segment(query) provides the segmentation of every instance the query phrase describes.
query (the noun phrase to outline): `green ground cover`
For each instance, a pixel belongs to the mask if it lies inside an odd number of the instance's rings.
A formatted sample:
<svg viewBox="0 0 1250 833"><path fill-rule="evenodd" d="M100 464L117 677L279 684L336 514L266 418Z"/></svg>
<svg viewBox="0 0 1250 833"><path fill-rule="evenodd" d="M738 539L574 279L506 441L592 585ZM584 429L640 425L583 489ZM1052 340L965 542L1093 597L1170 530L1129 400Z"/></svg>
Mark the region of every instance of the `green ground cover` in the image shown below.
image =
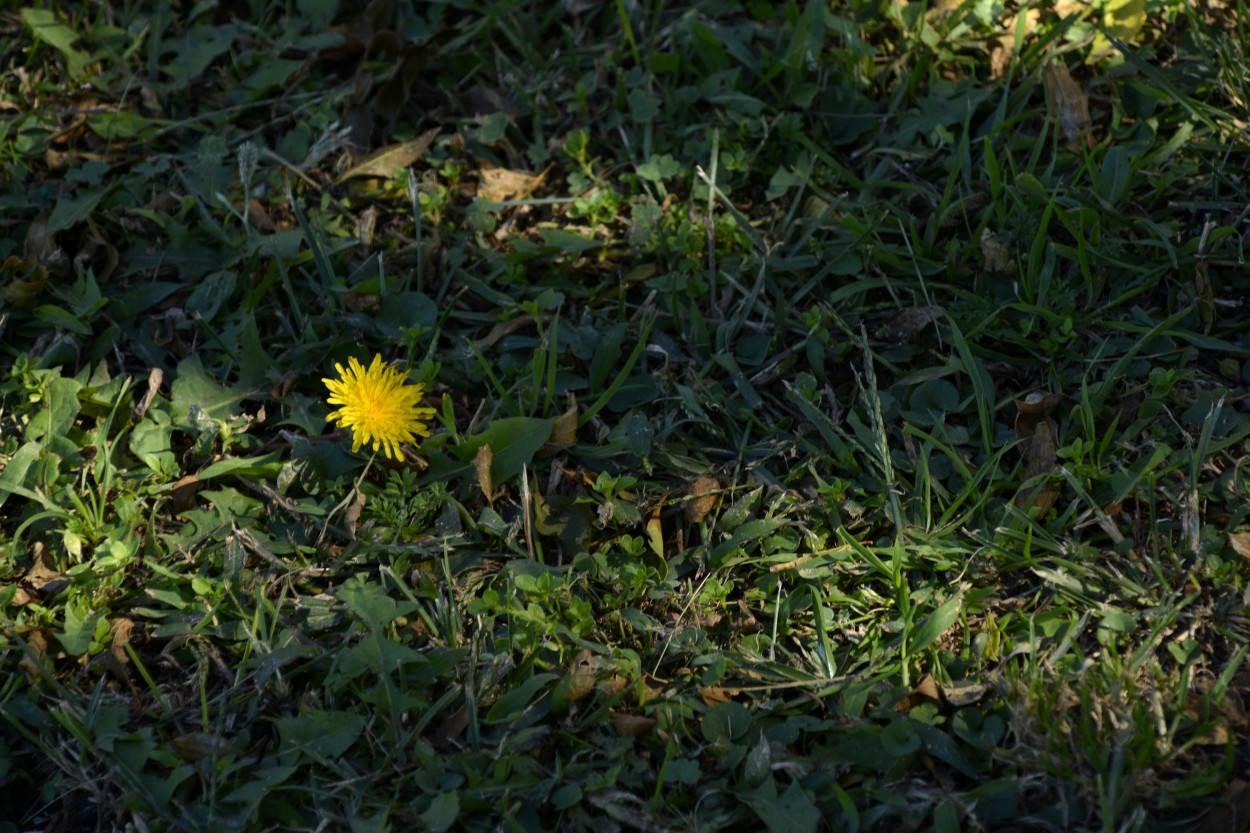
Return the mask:
<svg viewBox="0 0 1250 833"><path fill-rule="evenodd" d="M1249 829L1250 401L1247 9L1243 2L787 2L443 3L232 0L218 3L6 4L0 22L0 831L462 830L1225 831ZM335 366L377 357L423 391L430 436L395 458L353 446L352 424L326 423Z"/></svg>

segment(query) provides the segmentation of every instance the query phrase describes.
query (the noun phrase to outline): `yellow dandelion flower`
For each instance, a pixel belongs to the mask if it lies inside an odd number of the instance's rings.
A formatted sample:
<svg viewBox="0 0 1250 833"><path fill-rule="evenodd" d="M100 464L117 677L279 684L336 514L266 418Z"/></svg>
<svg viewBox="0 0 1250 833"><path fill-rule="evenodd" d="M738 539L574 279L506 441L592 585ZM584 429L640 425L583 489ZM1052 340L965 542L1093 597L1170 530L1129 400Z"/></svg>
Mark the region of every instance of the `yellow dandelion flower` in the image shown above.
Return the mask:
<svg viewBox="0 0 1250 833"><path fill-rule="evenodd" d="M347 370L335 363L340 379L322 379L329 390L328 404L341 406L327 417L327 422L338 422L341 427L352 429L354 453L364 444L370 442L375 453L381 447L389 459L403 459L399 444L416 442L416 436L427 437L431 434L423 420L435 415L435 409L419 406L424 390L424 384L405 385L406 375L384 363L380 355L376 355L367 370L355 357L350 358Z"/></svg>

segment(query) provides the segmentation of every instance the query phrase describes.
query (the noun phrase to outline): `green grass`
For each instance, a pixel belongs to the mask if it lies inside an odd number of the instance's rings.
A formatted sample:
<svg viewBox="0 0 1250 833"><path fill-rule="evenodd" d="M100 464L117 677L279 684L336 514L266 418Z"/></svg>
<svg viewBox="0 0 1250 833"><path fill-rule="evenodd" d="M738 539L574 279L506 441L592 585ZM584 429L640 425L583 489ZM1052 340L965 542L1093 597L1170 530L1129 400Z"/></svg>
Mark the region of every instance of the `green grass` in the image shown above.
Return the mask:
<svg viewBox="0 0 1250 833"><path fill-rule="evenodd" d="M333 3L252 1L167 11L163 4L54 4L0 14L0 830L919 830L1224 831L1239 806L1249 730L1250 288L1242 237L1247 212L1243 3L1201 12L1178 0L1151 0L1143 29L1090 63L1102 4L1018 16L1001 4L823 3L394 4L346 16ZM352 452L350 435L331 433L323 383L337 363L380 354L426 384L434 434L400 464ZM1089 105L1089 134L1063 96L1062 64Z"/></svg>

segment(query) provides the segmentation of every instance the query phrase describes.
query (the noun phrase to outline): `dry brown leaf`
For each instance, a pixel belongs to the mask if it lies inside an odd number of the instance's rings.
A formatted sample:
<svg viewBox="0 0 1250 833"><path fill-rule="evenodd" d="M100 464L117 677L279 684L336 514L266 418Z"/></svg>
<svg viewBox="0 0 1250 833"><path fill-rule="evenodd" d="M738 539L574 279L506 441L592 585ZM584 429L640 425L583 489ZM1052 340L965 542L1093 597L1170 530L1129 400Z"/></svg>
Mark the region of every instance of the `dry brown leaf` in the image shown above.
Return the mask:
<svg viewBox="0 0 1250 833"><path fill-rule="evenodd" d="M277 231L277 227L264 206L258 199L252 198L247 201L247 218L250 224L259 231L266 233L272 233Z"/></svg>
<svg viewBox="0 0 1250 833"><path fill-rule="evenodd" d="M984 260L985 269L990 272L994 272L1010 277L1016 273L1017 269L1016 261L1011 252L997 237L995 233L986 227L981 234L980 245Z"/></svg>
<svg viewBox="0 0 1250 833"><path fill-rule="evenodd" d="M878 327L876 334L879 338L900 343L911 341L930 324L940 318L944 311L943 307L933 306L909 307L900 310Z"/></svg>
<svg viewBox="0 0 1250 833"><path fill-rule="evenodd" d="M19 309L28 309L35 306L48 282L48 272L42 265L32 260L11 255L0 264L0 275L4 280L4 299Z"/></svg>
<svg viewBox="0 0 1250 833"><path fill-rule="evenodd" d="M461 705L457 710L443 719L435 729L430 738L431 744L435 747L444 749L450 747L469 725L469 712L466 705Z"/></svg>
<svg viewBox="0 0 1250 833"><path fill-rule="evenodd" d="M228 753L232 751L232 746L227 740L211 733L199 732L191 732L173 738L170 743L174 750L183 760L193 763L206 758L215 758Z"/></svg>
<svg viewBox="0 0 1250 833"><path fill-rule="evenodd" d="M33 548L34 557L32 565L23 577L23 581L37 591L44 592L53 592L51 586L58 585L63 581L68 580L66 576L58 571L49 561L47 547L41 542L36 542Z"/></svg>
<svg viewBox="0 0 1250 833"><path fill-rule="evenodd" d="M1208 265L1207 261L1201 260L1195 264L1194 281L1194 291L1201 324L1204 332L1209 334L1215 320L1215 303L1213 287L1209 276Z"/></svg>
<svg viewBox="0 0 1250 833"><path fill-rule="evenodd" d="M1230 545L1235 552L1243 557L1250 558L1250 532L1237 532L1233 533L1228 533L1228 540Z"/></svg>
<svg viewBox="0 0 1250 833"><path fill-rule="evenodd" d="M1094 143L1088 98L1080 84L1074 80L1066 66L1061 62L1057 61L1047 66L1047 78L1054 119L1058 120L1061 136L1069 150L1076 152L1083 147L1091 147Z"/></svg>
<svg viewBox="0 0 1250 833"><path fill-rule="evenodd" d="M1015 431L1025 463L1024 481L1028 482L1041 475L1055 471L1057 462L1056 450L1058 445L1057 423L1048 413L1063 399L1061 394L1044 394L1035 392L1022 400L1014 400L1018 411L1015 426ZM1022 508L1031 504L1039 515L1045 514L1054 504L1061 492L1057 480L1051 479L1039 492L1035 485L1019 491L1014 501Z"/></svg>
<svg viewBox="0 0 1250 833"><path fill-rule="evenodd" d="M525 326L535 324L535 318L527 313L505 321L497 323L485 337L474 342L475 348L479 351L487 350L504 337Z"/></svg>
<svg viewBox="0 0 1250 833"><path fill-rule="evenodd" d="M664 557L664 543L662 527L659 508L656 507L647 521L645 529L646 538L649 546L654 553L662 558Z"/></svg>
<svg viewBox="0 0 1250 833"><path fill-rule="evenodd" d="M574 658L568 672L568 698L570 702L576 702L588 696L593 690L597 681L594 664L593 656L588 649L583 649Z"/></svg>
<svg viewBox="0 0 1250 833"><path fill-rule="evenodd" d="M195 496L202 485L201 481L194 475L185 475L174 484L170 492L171 499L170 510L173 515L181 515L195 507Z"/></svg>
<svg viewBox="0 0 1250 833"><path fill-rule="evenodd" d="M723 688L719 686L704 686L699 689L700 696L704 703L710 707L721 703L730 702L732 698L728 692Z"/></svg>
<svg viewBox="0 0 1250 833"><path fill-rule="evenodd" d="M353 498L347 507L344 513L344 524L349 536L352 540L356 540L356 533L362 512L366 502L366 495L361 489L355 489Z"/></svg>
<svg viewBox="0 0 1250 833"><path fill-rule="evenodd" d="M963 683L957 685L941 687L941 693L946 703L953 707L958 708L975 704L982 698L989 688L986 684L978 683Z"/></svg>
<svg viewBox="0 0 1250 833"><path fill-rule="evenodd" d="M541 184L548 171L536 175L502 168L492 168L479 170L480 183L476 195L492 202L502 202L512 199L526 197Z"/></svg>
<svg viewBox="0 0 1250 833"><path fill-rule="evenodd" d="M657 719L645 716L616 713L614 717L614 724L618 735L624 736L628 735L637 736L647 733L656 725Z"/></svg>
<svg viewBox="0 0 1250 833"><path fill-rule="evenodd" d="M700 522L714 510L720 498L721 483L716 479L706 475L701 475L691 484L684 510L685 521L690 524L696 524Z"/></svg>
<svg viewBox="0 0 1250 833"><path fill-rule="evenodd" d="M137 403L133 412L133 421L137 423L143 419L158 393L163 380L163 371L159 368L150 368L149 373L147 390L142 399Z"/></svg>
<svg viewBox="0 0 1250 833"><path fill-rule="evenodd" d="M548 441L550 445L566 447L575 443L577 438L577 429L579 410L578 405L574 404L564 412L553 419L552 429Z"/></svg>
<svg viewBox="0 0 1250 833"><path fill-rule="evenodd" d="M401 144L388 146L372 154L360 163L347 171L338 178L337 182L341 183L349 179L359 177L391 178L397 169L406 168L422 158L440 132L439 128L432 128L417 138Z"/></svg>
<svg viewBox="0 0 1250 833"><path fill-rule="evenodd" d="M129 657L124 647L130 642L130 636L135 624L132 619L125 617L120 617L111 621L111 629L112 639L111 650L114 657L118 662L124 664L129 662Z"/></svg>
<svg viewBox="0 0 1250 833"><path fill-rule="evenodd" d="M1004 19L1002 33L994 41L995 45L991 51L990 60L990 69L991 79L996 80L1007 75L1016 41L1017 28L1020 23L1018 12ZM1027 40L1032 34L1040 18L1040 10L1030 7L1025 13L1024 28L1021 41Z"/></svg>
<svg viewBox="0 0 1250 833"><path fill-rule="evenodd" d="M491 468L493 460L493 451L489 445L484 443L477 451L472 464L479 487L488 501L493 503L493 485L491 473Z"/></svg>
<svg viewBox="0 0 1250 833"><path fill-rule="evenodd" d="M1228 785L1220 803L1212 806L1204 814L1199 824L1192 829L1192 833L1247 833L1250 829L1250 784L1240 779L1233 779Z"/></svg>
<svg viewBox="0 0 1250 833"><path fill-rule="evenodd" d="M13 598L10 603L16 607L20 607L30 603L34 598L31 594L19 585L15 590ZM0 585L0 592L12 585L10 585Z"/></svg>
<svg viewBox="0 0 1250 833"><path fill-rule="evenodd" d="M927 702L940 704L941 696L936 682L931 675L926 675L907 695L894 706L894 711L904 714L917 707Z"/></svg>

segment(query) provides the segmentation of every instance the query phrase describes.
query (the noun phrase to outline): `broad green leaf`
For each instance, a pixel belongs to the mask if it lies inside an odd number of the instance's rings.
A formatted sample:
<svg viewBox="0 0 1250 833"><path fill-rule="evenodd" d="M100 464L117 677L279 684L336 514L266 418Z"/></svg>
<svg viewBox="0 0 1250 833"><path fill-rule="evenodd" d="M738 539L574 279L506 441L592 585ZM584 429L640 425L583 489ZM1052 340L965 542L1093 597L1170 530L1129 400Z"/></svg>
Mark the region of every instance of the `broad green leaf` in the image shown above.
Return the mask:
<svg viewBox="0 0 1250 833"><path fill-rule="evenodd" d="M434 833L443 833L454 825L460 813L459 793L454 790L448 790L437 795L427 810L421 814L421 819L425 824L425 828Z"/></svg>
<svg viewBox="0 0 1250 833"><path fill-rule="evenodd" d="M374 631L394 621L398 617L411 612L418 607L416 603L410 602L398 603L389 597L379 585L370 582L362 576L355 576L340 587L336 595L342 601Z"/></svg>
<svg viewBox="0 0 1250 833"><path fill-rule="evenodd" d="M96 189L80 191L73 196L63 196L58 199L48 219L48 232L51 234L68 229L85 220L94 213L98 205L109 192L112 187L104 187Z"/></svg>
<svg viewBox="0 0 1250 833"><path fill-rule="evenodd" d="M938 639L958 618L963 599L963 593L962 588L939 607L915 630L908 646L908 653L913 654L918 653Z"/></svg>
<svg viewBox="0 0 1250 833"><path fill-rule="evenodd" d="M29 27L36 38L54 47L65 59L69 74L74 77L81 76L91 58L85 53L73 47L79 38L79 33L59 22L54 12L47 9L26 8L21 11L21 19Z"/></svg>
<svg viewBox="0 0 1250 833"><path fill-rule="evenodd" d="M191 405L198 405L209 419L224 420L228 417L239 415L238 404L244 397L243 393L219 383L206 373L198 356L191 356L181 361L177 367L171 389L171 397L173 404L173 416L176 424L188 425Z"/></svg>
<svg viewBox="0 0 1250 833"><path fill-rule="evenodd" d="M531 463L536 453L550 438L553 420L524 417L515 417L493 421L485 431L467 440L464 444L452 450L463 463L469 463L483 445L488 445L492 451L491 480L496 487L521 473L522 467Z"/></svg>
<svg viewBox="0 0 1250 833"><path fill-rule="evenodd" d="M234 474L271 479L276 477L282 466L283 452L275 451L268 454L256 457L224 459L210 465L196 474L202 480Z"/></svg>
<svg viewBox="0 0 1250 833"><path fill-rule="evenodd" d="M299 717L281 718L275 721L283 751L297 751L316 760L328 760L340 757L353 745L363 730L366 720L355 712L337 711L315 711Z"/></svg>
<svg viewBox="0 0 1250 833"><path fill-rule="evenodd" d="M174 51L170 59L166 61L162 69L169 78L171 88L184 89L202 74L213 60L227 51L238 33L238 27L232 24L217 26L197 26L188 30L179 38L167 44Z"/></svg>
<svg viewBox="0 0 1250 833"><path fill-rule="evenodd" d="M489 724L509 723L519 719L526 710L536 701L539 691L545 686L557 680L557 675L552 673L540 673L529 678L519 685L502 695L492 706L482 722Z"/></svg>
<svg viewBox="0 0 1250 833"><path fill-rule="evenodd" d="M704 738L713 743L726 743L736 740L746 734L752 722L751 714L743 704L731 701L716 704L704 715L701 726Z"/></svg>

